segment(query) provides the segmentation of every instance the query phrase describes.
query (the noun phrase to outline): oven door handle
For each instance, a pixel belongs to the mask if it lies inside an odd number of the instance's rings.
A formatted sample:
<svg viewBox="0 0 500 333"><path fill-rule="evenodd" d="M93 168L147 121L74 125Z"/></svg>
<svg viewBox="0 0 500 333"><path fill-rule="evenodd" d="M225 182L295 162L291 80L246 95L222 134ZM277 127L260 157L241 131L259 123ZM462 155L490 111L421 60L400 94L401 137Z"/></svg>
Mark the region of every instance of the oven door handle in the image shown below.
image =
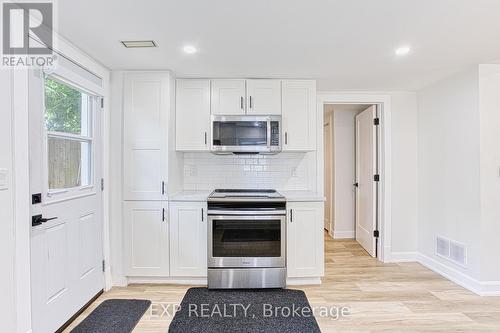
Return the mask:
<svg viewBox="0 0 500 333"><path fill-rule="evenodd" d="M286 210L266 211L245 211L223 210L209 210L208 209L207 214L211 216L266 216L285 216L286 214Z"/></svg>
<svg viewBox="0 0 500 333"><path fill-rule="evenodd" d="M285 221L286 216L284 215L268 215L270 214L262 215L240 215L242 214L236 215L210 215L209 213L208 217L208 221L210 222L214 220L281 220Z"/></svg>

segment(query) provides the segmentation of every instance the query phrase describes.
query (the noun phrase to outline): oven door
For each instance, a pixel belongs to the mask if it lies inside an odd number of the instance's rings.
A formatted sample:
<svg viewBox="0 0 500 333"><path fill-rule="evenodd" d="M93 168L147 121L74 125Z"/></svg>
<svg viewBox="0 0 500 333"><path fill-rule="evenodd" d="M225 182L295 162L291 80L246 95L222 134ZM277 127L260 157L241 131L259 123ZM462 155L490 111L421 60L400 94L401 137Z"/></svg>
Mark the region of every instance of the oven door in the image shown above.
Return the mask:
<svg viewBox="0 0 500 333"><path fill-rule="evenodd" d="M208 219L208 268L223 267L239 268L250 267L285 267L285 253L286 225L285 216L281 215L256 216L226 215L215 216L209 214Z"/></svg>
<svg viewBox="0 0 500 333"><path fill-rule="evenodd" d="M212 116L211 143L211 151L215 153L245 152L250 153L275 153L281 151L280 136L280 130L281 116Z"/></svg>

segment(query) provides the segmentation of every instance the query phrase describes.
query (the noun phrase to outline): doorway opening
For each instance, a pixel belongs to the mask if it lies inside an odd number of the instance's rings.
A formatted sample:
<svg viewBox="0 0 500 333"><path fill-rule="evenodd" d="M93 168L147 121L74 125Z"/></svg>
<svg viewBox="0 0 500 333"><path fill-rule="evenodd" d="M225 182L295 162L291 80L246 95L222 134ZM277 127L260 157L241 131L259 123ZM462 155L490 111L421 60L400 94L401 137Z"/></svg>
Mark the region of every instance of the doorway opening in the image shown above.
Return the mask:
<svg viewBox="0 0 500 333"><path fill-rule="evenodd" d="M365 255L381 259L379 239L380 225L379 221L380 211L380 190L379 186L380 176L380 131L381 119L380 114L381 104L361 103L338 104L323 104L324 183L325 195L324 229L328 239L350 242L350 246L359 245Z"/></svg>

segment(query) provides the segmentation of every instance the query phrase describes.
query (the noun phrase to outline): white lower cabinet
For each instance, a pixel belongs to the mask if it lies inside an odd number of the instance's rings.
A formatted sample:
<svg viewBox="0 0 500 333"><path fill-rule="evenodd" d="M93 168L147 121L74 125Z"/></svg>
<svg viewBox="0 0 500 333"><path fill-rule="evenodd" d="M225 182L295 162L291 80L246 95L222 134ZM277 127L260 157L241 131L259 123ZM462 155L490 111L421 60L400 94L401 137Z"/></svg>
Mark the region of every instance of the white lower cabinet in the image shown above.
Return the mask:
<svg viewBox="0 0 500 333"><path fill-rule="evenodd" d="M322 202L287 202L287 277L292 278L319 277L324 274L323 231L323 218L324 210Z"/></svg>
<svg viewBox="0 0 500 333"><path fill-rule="evenodd" d="M173 277L207 277L207 202L170 202L170 275Z"/></svg>
<svg viewBox="0 0 500 333"><path fill-rule="evenodd" d="M169 259L168 216L168 201L124 201L124 232L125 274L128 276L169 276Z"/></svg>

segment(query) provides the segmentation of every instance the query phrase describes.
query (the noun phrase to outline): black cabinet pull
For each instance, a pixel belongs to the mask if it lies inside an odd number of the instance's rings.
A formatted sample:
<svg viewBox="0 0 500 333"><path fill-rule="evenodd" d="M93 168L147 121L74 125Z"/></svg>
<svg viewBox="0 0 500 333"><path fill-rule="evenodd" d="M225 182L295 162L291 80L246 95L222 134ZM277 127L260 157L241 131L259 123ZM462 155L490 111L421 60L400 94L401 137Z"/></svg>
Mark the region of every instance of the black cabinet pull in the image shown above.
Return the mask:
<svg viewBox="0 0 500 333"><path fill-rule="evenodd" d="M162 195L165 195L165 183L166 182L162 181Z"/></svg>
<svg viewBox="0 0 500 333"><path fill-rule="evenodd" d="M162 221L165 222L165 208L163 208L162 211Z"/></svg>
<svg viewBox="0 0 500 333"><path fill-rule="evenodd" d="M204 135L204 140L206 146L207 144L207 132L205 132Z"/></svg>
<svg viewBox="0 0 500 333"><path fill-rule="evenodd" d="M204 222L204 208L201 208L201 221Z"/></svg>
<svg viewBox="0 0 500 333"><path fill-rule="evenodd" d="M290 209L290 222L293 222L293 209Z"/></svg>

